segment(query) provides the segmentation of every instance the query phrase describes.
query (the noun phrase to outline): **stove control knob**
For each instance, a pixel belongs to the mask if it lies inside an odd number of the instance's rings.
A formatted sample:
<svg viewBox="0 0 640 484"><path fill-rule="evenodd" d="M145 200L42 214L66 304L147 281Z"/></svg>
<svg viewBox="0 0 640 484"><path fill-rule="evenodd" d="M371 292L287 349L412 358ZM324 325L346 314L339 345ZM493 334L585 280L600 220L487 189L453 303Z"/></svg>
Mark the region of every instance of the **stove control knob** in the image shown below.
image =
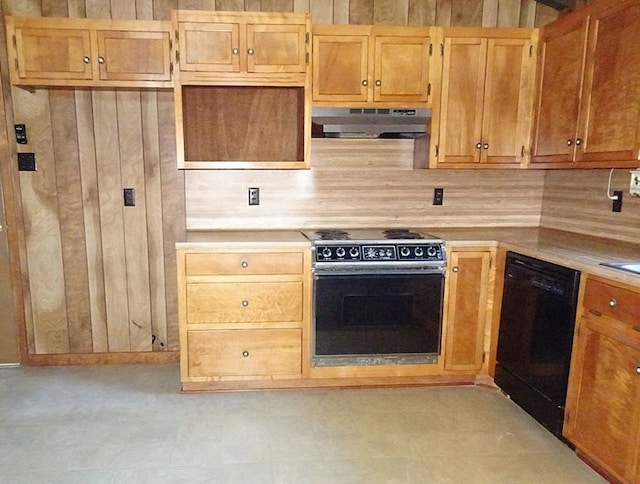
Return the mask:
<svg viewBox="0 0 640 484"><path fill-rule="evenodd" d="M410 250L409 248L405 246L406 247L402 247L400 251L401 256L405 257L409 256L410 252Z"/></svg>
<svg viewBox="0 0 640 484"><path fill-rule="evenodd" d="M393 253L392 249L387 249L386 252L386 256L390 258L392 257Z"/></svg>
<svg viewBox="0 0 640 484"><path fill-rule="evenodd" d="M331 255L331 249L327 247L325 247L322 251L322 256L325 258L329 258Z"/></svg>
<svg viewBox="0 0 640 484"><path fill-rule="evenodd" d="M435 255L436 257L437 251L436 247L432 246L429 246L427 250L427 255L430 257L434 257Z"/></svg>
<svg viewBox="0 0 640 484"><path fill-rule="evenodd" d="M352 247L349 252L349 255L354 258L358 256L359 254L358 248L356 247Z"/></svg>
<svg viewBox="0 0 640 484"><path fill-rule="evenodd" d="M344 257L346 252L344 248L342 247L338 247L336 250L336 256L339 257Z"/></svg>
<svg viewBox="0 0 640 484"><path fill-rule="evenodd" d="M424 252L423 248L421 247L416 247L414 251L415 255L418 257L419 257L423 256Z"/></svg>

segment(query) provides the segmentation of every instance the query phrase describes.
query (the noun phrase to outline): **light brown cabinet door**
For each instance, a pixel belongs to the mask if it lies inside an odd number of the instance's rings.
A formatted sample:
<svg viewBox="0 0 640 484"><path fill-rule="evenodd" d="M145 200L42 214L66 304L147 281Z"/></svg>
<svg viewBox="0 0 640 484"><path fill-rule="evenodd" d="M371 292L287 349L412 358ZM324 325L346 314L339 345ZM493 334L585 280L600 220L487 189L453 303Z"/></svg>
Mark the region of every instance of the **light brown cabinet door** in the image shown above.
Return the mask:
<svg viewBox="0 0 640 484"><path fill-rule="evenodd" d="M91 34L89 29L69 29L39 28L37 20L30 20L30 27L16 27L15 32L15 43L17 59L17 68L19 79L26 81L32 79L37 80L50 79L89 80L93 77L92 65Z"/></svg>
<svg viewBox="0 0 640 484"><path fill-rule="evenodd" d="M538 102L535 115L531 163L558 162L569 162L573 161L578 131L577 122L580 110L580 94L585 56L584 52L587 34L588 18L567 18L553 28L545 30L542 36L537 98Z"/></svg>
<svg viewBox="0 0 640 484"><path fill-rule="evenodd" d="M368 92L368 35L314 35L313 42L313 68L312 97L313 101L328 101L363 102L367 100Z"/></svg>
<svg viewBox="0 0 640 484"><path fill-rule="evenodd" d="M247 43L247 71L258 73L303 73L306 69L305 25L301 24L279 25L263 24L248 24L246 28Z"/></svg>
<svg viewBox="0 0 640 484"><path fill-rule="evenodd" d="M193 71L240 72L240 25L235 23L179 22L179 67L181 71Z"/></svg>
<svg viewBox="0 0 640 484"><path fill-rule="evenodd" d="M640 376L637 371L640 366L640 345L630 346L628 334L616 331L614 321L596 322L583 317L579 334L578 351L574 366L578 369L571 376L576 393L571 397L572 387L567 408L568 412L564 433L580 450L622 482L638 482L634 469L638 460L638 433L640 429Z"/></svg>
<svg viewBox="0 0 640 484"><path fill-rule="evenodd" d="M524 140L531 125L527 123L530 106L530 97L526 87L529 83L529 77L533 71L532 58L530 54L531 41L522 39L488 39L484 100L482 115L482 131L480 157L480 163L505 163L516 164L521 162L524 153Z"/></svg>
<svg viewBox="0 0 640 484"><path fill-rule="evenodd" d="M430 46L430 37L375 36L375 54L373 87L374 101L395 102L405 103L408 107L413 103L424 103L428 101Z"/></svg>
<svg viewBox="0 0 640 484"><path fill-rule="evenodd" d="M449 38L444 40L444 58L442 82L442 93L440 117L440 131L438 163L479 163L482 145L482 114L484 98L484 86L486 62L487 40L479 38Z"/></svg>
<svg viewBox="0 0 640 484"><path fill-rule="evenodd" d="M446 326L446 338L444 356L444 368L448 371L467 371L475 374L481 369L483 362L483 342L485 325L489 271L491 254L483 251L463 252L451 251L449 262L452 268L449 274L449 285Z"/></svg>
<svg viewBox="0 0 640 484"><path fill-rule="evenodd" d="M169 32L117 31L97 31L99 75L100 80L129 80L152 81L170 81L170 59Z"/></svg>
<svg viewBox="0 0 640 484"><path fill-rule="evenodd" d="M188 330L186 347L188 362L188 377L193 378L203 377L216 379L259 378L299 378L301 374L301 329L260 330L230 330L226 331L210 330Z"/></svg>
<svg viewBox="0 0 640 484"><path fill-rule="evenodd" d="M584 107L581 111L579 131L583 139L581 145L576 148L576 162L637 160L640 150L640 3L621 2L615 8L594 16L590 32L590 49L587 60L587 69L585 73Z"/></svg>

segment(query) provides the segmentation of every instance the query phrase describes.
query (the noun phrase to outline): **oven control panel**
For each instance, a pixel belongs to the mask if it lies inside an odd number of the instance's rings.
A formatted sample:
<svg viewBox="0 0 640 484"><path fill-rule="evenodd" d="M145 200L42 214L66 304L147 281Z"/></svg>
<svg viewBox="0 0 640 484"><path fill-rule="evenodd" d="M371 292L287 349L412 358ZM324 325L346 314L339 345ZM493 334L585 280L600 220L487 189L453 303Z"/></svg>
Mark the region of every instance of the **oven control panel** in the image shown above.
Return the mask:
<svg viewBox="0 0 640 484"><path fill-rule="evenodd" d="M406 244L361 244L321 245L315 247L315 262L340 262L401 261L444 261L443 246L439 243L408 243Z"/></svg>

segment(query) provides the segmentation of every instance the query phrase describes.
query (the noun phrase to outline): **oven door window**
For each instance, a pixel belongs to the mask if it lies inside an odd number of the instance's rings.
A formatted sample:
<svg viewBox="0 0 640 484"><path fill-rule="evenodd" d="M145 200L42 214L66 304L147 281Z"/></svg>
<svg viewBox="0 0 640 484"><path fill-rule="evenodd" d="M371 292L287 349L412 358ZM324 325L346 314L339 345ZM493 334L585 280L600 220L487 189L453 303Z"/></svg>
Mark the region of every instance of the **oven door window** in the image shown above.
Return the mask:
<svg viewBox="0 0 640 484"><path fill-rule="evenodd" d="M440 343L444 278L442 274L424 274L386 275L318 275L315 282L315 355L375 355L439 353Z"/></svg>

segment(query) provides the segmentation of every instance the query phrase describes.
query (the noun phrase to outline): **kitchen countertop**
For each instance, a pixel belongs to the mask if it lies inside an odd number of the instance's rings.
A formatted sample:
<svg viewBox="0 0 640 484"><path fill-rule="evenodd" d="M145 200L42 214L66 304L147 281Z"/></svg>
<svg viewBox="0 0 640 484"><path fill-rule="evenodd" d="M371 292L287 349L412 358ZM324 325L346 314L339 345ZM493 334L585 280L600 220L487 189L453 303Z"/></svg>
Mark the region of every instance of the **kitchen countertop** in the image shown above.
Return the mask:
<svg viewBox="0 0 640 484"><path fill-rule="evenodd" d="M533 227L469 227L461 228L439 227L418 227L417 230L441 238L446 241L448 247L476 247L499 246L503 248L610 279L627 283L640 287L640 275L625 271L600 265L601 262L631 261L640 260L640 245L557 230ZM246 248L290 247L295 248L308 247L310 242L297 230L219 231L189 231L186 240L176 243L177 249L202 249L213 248L218 249L237 248L239 243Z"/></svg>

